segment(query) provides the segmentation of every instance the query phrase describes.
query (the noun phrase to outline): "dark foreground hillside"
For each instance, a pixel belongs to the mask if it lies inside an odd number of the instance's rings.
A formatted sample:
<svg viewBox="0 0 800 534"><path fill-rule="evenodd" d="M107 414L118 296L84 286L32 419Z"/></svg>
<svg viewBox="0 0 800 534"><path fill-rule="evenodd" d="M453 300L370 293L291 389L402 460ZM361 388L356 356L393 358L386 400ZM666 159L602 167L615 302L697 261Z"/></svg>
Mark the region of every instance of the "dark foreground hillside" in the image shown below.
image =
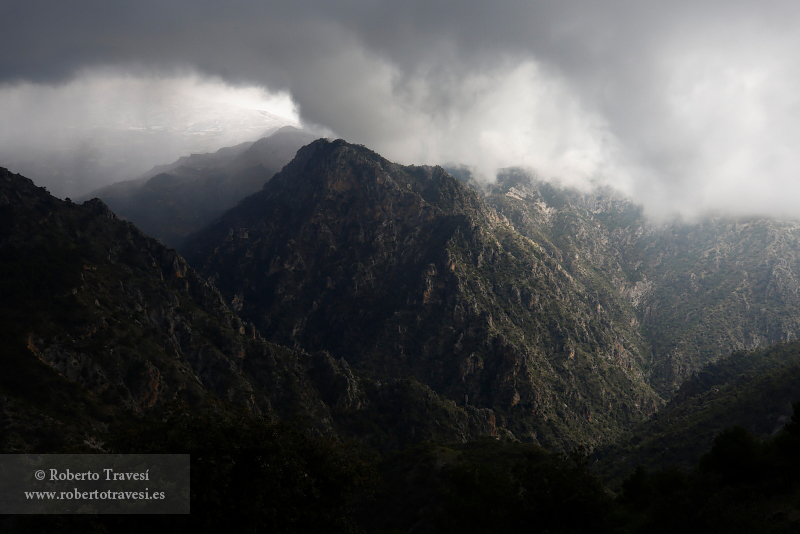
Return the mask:
<svg viewBox="0 0 800 534"><path fill-rule="evenodd" d="M192 514L187 516L11 516L0 519L0 525L7 532L134 532L156 528L199 532L240 531L305 533L309 532L574 533L588 532L630 534L686 532L737 533L792 533L800 526L800 422L796 417L772 442L759 441L739 426L718 435L710 449L690 471L671 470L649 471L639 468L623 482L617 495L608 491L589 469L586 457L578 450L568 455L550 453L534 445L491 439L462 444L423 444L379 457L327 438L313 438L288 426L264 423L249 416L212 414L189 417L179 409L163 412L164 419L118 435L107 443L110 452L192 452Z"/></svg>
<svg viewBox="0 0 800 534"><path fill-rule="evenodd" d="M492 411L457 406L411 378L377 382L355 376L346 364L321 351L311 354L264 341L252 323L244 322L229 308L215 288L190 268L179 254L142 233L129 222L120 221L99 199L79 205L56 199L27 179L2 169L0 176L0 325L4 349L0 387L4 393L2 450L9 452L52 452L64 446L100 443L117 418L142 418L163 404L179 400L194 408L217 398L270 421L298 419L302 427L322 435L355 435L375 447L384 448L425 440L463 441L497 433Z"/></svg>
<svg viewBox="0 0 800 534"><path fill-rule="evenodd" d="M129 223L120 221L97 199L80 206L54 198L31 181L2 169L0 173L0 329L4 347L0 387L4 391L2 449L7 452L48 451L85 442L92 443L119 417L138 417L165 403L178 400L197 405L216 397L272 419L296 414L323 421L328 410L312 386L300 354L263 341L252 326L242 321L226 306L216 289L198 276L177 253L146 236Z"/></svg>
<svg viewBox="0 0 800 534"><path fill-rule="evenodd" d="M617 484L639 464L649 469L688 468L697 463L713 444L715 437L728 428L740 426L756 437L765 439L776 435L791 418L793 402L800 398L800 342L778 344L761 350L748 352L740 351L707 365L684 383L670 402L658 413L633 429L614 444L598 451L594 456L597 460L596 471L612 484Z"/></svg>

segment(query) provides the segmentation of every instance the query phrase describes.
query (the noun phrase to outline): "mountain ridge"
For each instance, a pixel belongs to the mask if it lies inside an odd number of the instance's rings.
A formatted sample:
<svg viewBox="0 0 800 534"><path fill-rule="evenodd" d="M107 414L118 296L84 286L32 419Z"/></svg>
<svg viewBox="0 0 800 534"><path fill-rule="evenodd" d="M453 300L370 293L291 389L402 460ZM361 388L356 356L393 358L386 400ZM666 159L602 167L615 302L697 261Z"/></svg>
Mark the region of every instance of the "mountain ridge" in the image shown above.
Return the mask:
<svg viewBox="0 0 800 534"><path fill-rule="evenodd" d="M238 311L255 322L265 338L314 351L324 348L374 379L410 376L461 403L503 410L501 418L513 433L554 444L604 439L598 430L590 438L580 426L618 433L621 423L607 416L603 395L628 407L618 417L640 419L660 402L645 383L638 358L603 317L603 309L590 305L570 275L537 244L521 236L476 193L438 167L406 167L389 162L368 149L341 141L317 141L299 151L297 157L260 192L248 197L209 228L195 235L187 246L187 258L214 281ZM587 384L574 379L571 369L580 361L580 366L596 367ZM585 343L594 343L606 348L607 356L593 353ZM581 408L554 401L571 394ZM578 426L566 423L573 418L582 419ZM612 360L629 361L624 369ZM531 280L521 276L524 272L535 274ZM549 322L534 318L541 313Z"/></svg>
<svg viewBox="0 0 800 534"><path fill-rule="evenodd" d="M582 193L554 186L516 169L504 170L496 183L473 191L439 167L398 166L363 146L321 140L303 148L281 173L210 227L191 238L206 252L187 249L204 275L220 285L226 304L249 319L265 338L304 352L305 362L322 361L313 354L328 352L335 362L308 385L330 400L341 421L365 421L363 407L382 397L386 381L412 380L414 395L453 402L454 413L473 408L491 411L477 418L490 422L479 432L511 434L558 448L604 443L656 411L683 379L731 349L753 347L791 337L796 321L796 225L780 222L712 220L696 225L649 225L639 207L611 191ZM744 294L725 290L728 274L755 280ZM186 165L156 176L167 185L193 173ZM228 165L258 145L250 144L223 151ZM697 300L719 307L720 312L693 314ZM762 324L738 310L761 305ZM721 329L717 337L703 334L711 327ZM315 364L304 362L302 373L311 372Z"/></svg>

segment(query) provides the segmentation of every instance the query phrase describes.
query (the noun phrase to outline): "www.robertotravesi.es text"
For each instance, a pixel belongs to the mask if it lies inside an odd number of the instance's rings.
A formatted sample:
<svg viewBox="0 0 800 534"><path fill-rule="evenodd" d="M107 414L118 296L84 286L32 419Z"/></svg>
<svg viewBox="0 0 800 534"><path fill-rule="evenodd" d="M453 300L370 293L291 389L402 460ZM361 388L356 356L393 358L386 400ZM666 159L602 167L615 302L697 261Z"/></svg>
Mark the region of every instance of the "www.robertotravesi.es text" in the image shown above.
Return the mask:
<svg viewBox="0 0 800 534"><path fill-rule="evenodd" d="M149 492L149 488L144 491L79 491L77 488L71 491L48 492L46 491L24 491L27 500L35 499L42 500L161 500L165 499L165 492L161 491Z"/></svg>

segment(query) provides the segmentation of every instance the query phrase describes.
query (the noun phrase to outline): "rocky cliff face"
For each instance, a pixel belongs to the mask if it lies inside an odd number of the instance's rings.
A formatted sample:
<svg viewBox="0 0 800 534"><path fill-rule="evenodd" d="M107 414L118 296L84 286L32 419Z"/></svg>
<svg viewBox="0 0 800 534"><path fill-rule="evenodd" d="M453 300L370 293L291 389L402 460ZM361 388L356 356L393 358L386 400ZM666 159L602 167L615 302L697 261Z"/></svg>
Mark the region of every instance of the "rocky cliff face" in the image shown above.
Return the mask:
<svg viewBox="0 0 800 534"><path fill-rule="evenodd" d="M693 224L676 222L662 225L649 224L639 207L609 190L599 190L589 194L558 188L538 180L521 171L512 170L500 175L498 182L488 189L487 200L521 233L541 243L562 260L566 270L587 287L595 288L601 304L646 356L649 381L664 398L669 398L682 381L707 363L736 350L749 350L776 342L795 339L800 313L798 292L800 229L796 223L763 219L737 220L716 218Z"/></svg>
<svg viewBox="0 0 800 534"><path fill-rule="evenodd" d="M493 409L498 415L498 426L506 426L518 436L558 446L577 442L598 443L655 410L660 401L645 382L647 356L640 339L626 322L607 309L601 295L570 273L563 255L548 242L523 235L477 193L463 185L440 168L400 166L387 161L363 147L320 140L300 150L296 158L261 191L245 200L187 245L189 261L212 279L240 314L253 322L267 339L306 350L328 350L335 359L345 359L355 371L378 381L414 379L460 405Z"/></svg>
<svg viewBox="0 0 800 534"><path fill-rule="evenodd" d="M655 351L654 378L664 390L675 387L686 377L706 363L735 350L750 350L780 341L793 341L800 326L800 298L797 281L800 274L800 227L795 223L766 220L731 220L717 219L694 225L672 225L649 233L639 244L642 276L652 281L652 286L643 296L638 310Z"/></svg>

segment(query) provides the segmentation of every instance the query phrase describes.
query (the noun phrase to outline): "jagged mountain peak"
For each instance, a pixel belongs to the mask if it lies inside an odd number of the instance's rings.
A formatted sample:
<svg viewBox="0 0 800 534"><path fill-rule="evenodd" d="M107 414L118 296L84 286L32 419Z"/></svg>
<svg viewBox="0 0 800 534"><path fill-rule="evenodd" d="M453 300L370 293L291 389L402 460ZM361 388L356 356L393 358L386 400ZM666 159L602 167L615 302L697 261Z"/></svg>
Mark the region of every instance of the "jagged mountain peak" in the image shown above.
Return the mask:
<svg viewBox="0 0 800 534"><path fill-rule="evenodd" d="M404 211L412 210L421 217L431 217L435 213L457 214L480 218L483 222L498 221L495 212L481 201L477 192L464 186L439 166L404 166L391 162L364 146L349 143L341 139L333 140L319 139L299 150L295 159L264 188L268 195L284 195L291 206L303 213L302 205L319 202L336 203L344 200L357 202L358 207L375 217L403 218ZM348 210L352 215L356 210L355 204Z"/></svg>
<svg viewBox="0 0 800 534"><path fill-rule="evenodd" d="M379 380L414 378L460 405L494 409L506 415L514 433L557 445L602 440L601 427L617 432L624 420L638 420L660 402L644 382L642 349L628 317L611 316L547 248L517 232L477 193L439 167L398 165L360 145L320 139L300 149L294 159L263 188L189 240L187 259L215 282L234 308L257 325L267 339L309 351L328 350L336 359L345 358L355 371ZM627 405L618 421L604 413L603 398ZM571 369L580 362L598 369L596 375L576 380ZM583 419L586 424L570 427L570 417Z"/></svg>

